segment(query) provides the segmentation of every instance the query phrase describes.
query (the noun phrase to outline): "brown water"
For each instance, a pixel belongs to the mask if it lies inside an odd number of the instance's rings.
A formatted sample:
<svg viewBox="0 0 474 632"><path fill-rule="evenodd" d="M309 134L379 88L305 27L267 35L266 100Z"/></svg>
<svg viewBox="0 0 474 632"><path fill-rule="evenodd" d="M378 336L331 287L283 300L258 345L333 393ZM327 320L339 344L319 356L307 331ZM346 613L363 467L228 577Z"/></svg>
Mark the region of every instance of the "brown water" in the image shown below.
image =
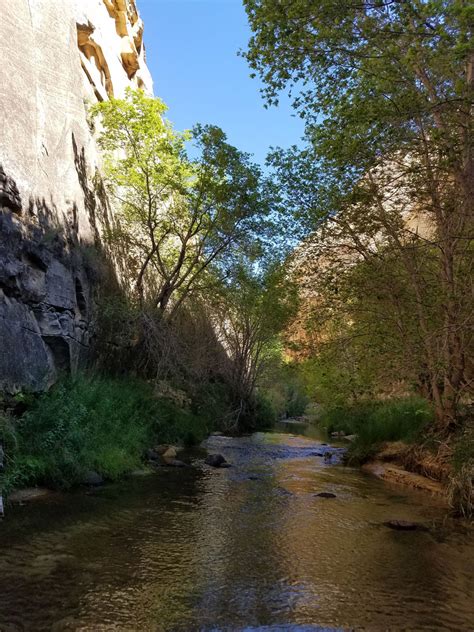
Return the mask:
<svg viewBox="0 0 474 632"><path fill-rule="evenodd" d="M80 630L160 631L285 630L474 630L474 556L472 531L445 521L445 510L425 495L389 486L355 470L335 464L328 465L310 453L321 449L315 440L283 434L257 434L242 438L212 437L208 442L209 451L223 453L234 466L228 470L207 468L195 454L194 469L163 468L155 475L140 477L87 494L83 491L11 510L0 528L0 631ZM381 524L388 519L418 520L433 528L427 532L395 532ZM318 491L333 491L337 499L315 498Z"/></svg>

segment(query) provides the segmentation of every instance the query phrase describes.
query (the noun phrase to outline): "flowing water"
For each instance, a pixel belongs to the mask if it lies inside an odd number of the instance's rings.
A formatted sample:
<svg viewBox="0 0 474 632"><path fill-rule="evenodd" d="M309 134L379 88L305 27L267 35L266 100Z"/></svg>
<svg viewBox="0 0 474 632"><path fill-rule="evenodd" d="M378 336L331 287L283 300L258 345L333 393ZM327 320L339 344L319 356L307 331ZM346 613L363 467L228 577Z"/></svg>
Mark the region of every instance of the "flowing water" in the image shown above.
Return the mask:
<svg viewBox="0 0 474 632"><path fill-rule="evenodd" d="M54 630L120 631L321 630L474 630L474 556L472 531L445 521L446 510L426 495L390 486L357 471L325 460L313 453L326 450L314 439L282 433L257 434L241 438L211 437L206 444L209 451L222 453L234 467L215 470L204 465L200 453L193 454L193 469L162 468L155 474L134 478L93 492L59 495L10 511L0 528L0 630L5 632ZM429 531L395 532L382 524L389 519L416 520L430 527ZM321 490L336 493L334 500L315 496Z"/></svg>

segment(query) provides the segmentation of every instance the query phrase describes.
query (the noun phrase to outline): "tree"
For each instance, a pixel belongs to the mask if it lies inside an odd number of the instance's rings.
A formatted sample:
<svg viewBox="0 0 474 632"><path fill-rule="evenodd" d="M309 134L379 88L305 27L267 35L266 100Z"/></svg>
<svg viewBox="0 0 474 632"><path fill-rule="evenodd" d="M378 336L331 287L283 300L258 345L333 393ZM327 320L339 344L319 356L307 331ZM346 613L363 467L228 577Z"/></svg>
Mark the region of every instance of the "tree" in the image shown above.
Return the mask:
<svg viewBox="0 0 474 632"><path fill-rule="evenodd" d="M251 248L271 207L267 184L259 168L251 162L249 156L228 144L224 132L215 126L196 126L192 133L176 133L164 116L166 108L162 101L146 96L143 91L128 90L124 99L115 99L97 104L91 109L94 117L100 116L102 128L98 142L107 153L106 167L109 190L119 204L118 222L110 237L120 242L127 257L127 273L140 306L150 306L169 318L173 317L179 307L189 294L198 290L211 266L225 274L226 262L236 250ZM186 152L186 143L193 138L198 156L191 159Z"/></svg>
<svg viewBox="0 0 474 632"><path fill-rule="evenodd" d="M255 391L266 371L272 363L280 360L281 352L277 339L297 309L297 289L288 276L284 265L274 262L266 268L252 266L249 262L243 262L234 272L213 303L216 330L219 338L231 361L228 366L227 381L231 385L236 411L234 422L236 427L243 429L253 417L255 405Z"/></svg>
<svg viewBox="0 0 474 632"><path fill-rule="evenodd" d="M455 428L461 395L469 388L469 376L466 370L466 351L472 343L472 232L474 212L474 142L472 110L474 102L474 16L471 4L462 0L434 0L363 2L324 0L315 4L299 0L244 0L253 34L246 57L265 82L264 93L269 103L277 102L279 91L287 87L296 91L294 106L307 121L306 134L311 146L311 172L318 171L318 185L313 181L312 209L313 226L320 226L322 216L337 223L338 213L352 214L344 229L362 258L371 253L363 234L376 228L383 233L383 241L397 251L413 297L413 310L429 362L430 388L441 429ZM429 295L436 294L436 336L432 339L431 317L424 313L426 298L422 282L428 269L431 282ZM407 235L407 213L416 214L434 229L426 243L421 234ZM421 271L419 257L431 263ZM430 349L436 343L438 353L432 354Z"/></svg>

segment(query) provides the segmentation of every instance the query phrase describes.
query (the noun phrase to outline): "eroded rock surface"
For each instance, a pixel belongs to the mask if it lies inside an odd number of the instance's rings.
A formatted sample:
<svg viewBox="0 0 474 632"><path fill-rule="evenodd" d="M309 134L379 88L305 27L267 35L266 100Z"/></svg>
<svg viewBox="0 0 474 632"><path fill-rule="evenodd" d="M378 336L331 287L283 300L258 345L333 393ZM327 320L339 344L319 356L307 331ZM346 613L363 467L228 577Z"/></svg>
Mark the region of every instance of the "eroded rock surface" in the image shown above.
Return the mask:
<svg viewBox="0 0 474 632"><path fill-rule="evenodd" d="M22 390L41 391L53 383L60 373L74 373L87 356L94 334L94 290L98 275L91 262L90 251L100 247L103 230L113 222L113 212L100 181L101 159L87 115L87 104L114 96L121 97L128 86L152 90L152 82L145 62L143 27L134 0L14 0L0 0L0 52L3 62L0 67L0 115L2 122L0 147L0 390L12 393Z"/></svg>

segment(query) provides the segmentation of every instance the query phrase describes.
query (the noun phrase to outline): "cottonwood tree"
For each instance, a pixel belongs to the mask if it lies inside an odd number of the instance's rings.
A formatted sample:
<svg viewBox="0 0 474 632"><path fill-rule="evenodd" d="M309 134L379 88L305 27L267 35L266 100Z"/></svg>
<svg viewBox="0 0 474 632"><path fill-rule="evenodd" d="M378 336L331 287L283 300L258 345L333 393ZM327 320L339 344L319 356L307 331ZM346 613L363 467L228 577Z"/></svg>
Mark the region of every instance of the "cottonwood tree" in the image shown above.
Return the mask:
<svg viewBox="0 0 474 632"><path fill-rule="evenodd" d="M148 97L141 91L128 90L124 99L114 99L94 105L92 112L95 117L100 116L101 131L98 142L107 153L106 171L109 189L119 206L117 225L108 236L120 243L122 252L126 253L126 274L140 307L154 308L168 319L173 318L184 299L205 284L206 273L212 266L225 274L226 262L236 250L252 247L270 210L269 188L258 166L251 162L249 156L227 143L225 134L216 126L196 126L192 132L177 133L165 118L166 107L159 99ZM195 145L192 159L186 152L186 142L192 139Z"/></svg>
<svg viewBox="0 0 474 632"><path fill-rule="evenodd" d="M255 406L255 392L265 372L272 363L280 359L281 352L278 346L278 338L295 312L298 304L296 287L287 274L284 264L272 263L266 270L246 262L235 268L232 276L216 295L212 304L218 337L231 360L227 367L227 380L231 387L234 399L235 409L232 421L235 426L241 430L248 427L252 420Z"/></svg>
<svg viewBox="0 0 474 632"><path fill-rule="evenodd" d="M431 391L440 428L447 430L457 425L459 403L472 378L467 367L467 350L472 347L472 233L474 209L474 140L473 127L474 81L474 16L471 4L462 0L435 0L364 2L325 0L314 4L299 0L244 0L253 34L246 57L265 83L264 94L269 104L277 102L279 91L288 87L295 92L294 106L306 120L306 133L313 157L311 172L318 172L313 199L317 199L313 226L319 225L322 215L334 219L341 209L357 209L361 221L354 223L353 217L344 228L365 261L369 253L362 237L375 220L377 231L384 234L385 244L397 252L413 297L413 309L425 351ZM403 225L406 201L412 210L434 229L426 244L421 233L408 239ZM430 279L429 297L436 296L434 309L428 309L423 282L428 270ZM404 195L389 203L387 189L402 187ZM303 174L292 169L293 181ZM420 268L420 258L430 263ZM433 336L432 316L437 322ZM426 346L437 349L433 355Z"/></svg>

